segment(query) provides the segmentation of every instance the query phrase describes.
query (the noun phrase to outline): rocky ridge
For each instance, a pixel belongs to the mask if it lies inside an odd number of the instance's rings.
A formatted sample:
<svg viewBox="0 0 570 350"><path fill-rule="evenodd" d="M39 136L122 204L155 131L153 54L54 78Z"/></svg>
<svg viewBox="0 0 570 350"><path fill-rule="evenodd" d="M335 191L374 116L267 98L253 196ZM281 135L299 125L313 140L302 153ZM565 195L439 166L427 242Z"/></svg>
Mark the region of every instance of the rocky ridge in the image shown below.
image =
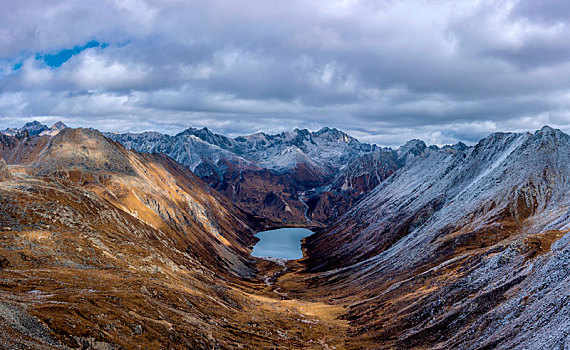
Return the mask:
<svg viewBox="0 0 570 350"><path fill-rule="evenodd" d="M452 152L428 152L422 157L417 157L373 190L371 194L329 228L307 239L304 247L310 256L304 262L311 271L321 271L313 281L313 285L324 286L320 291L339 300L343 298L351 304L348 318L355 328L352 334L355 348L367 343L373 348L555 348L568 342L566 330L570 311L558 291L568 289L570 273L564 266L570 261L568 234L570 227L569 165L570 136L558 130L546 127L533 134L496 133L480 141L477 145Z"/></svg>
<svg viewBox="0 0 570 350"><path fill-rule="evenodd" d="M0 159L0 181L3 181L12 179L11 173L8 168L5 162L1 157Z"/></svg>

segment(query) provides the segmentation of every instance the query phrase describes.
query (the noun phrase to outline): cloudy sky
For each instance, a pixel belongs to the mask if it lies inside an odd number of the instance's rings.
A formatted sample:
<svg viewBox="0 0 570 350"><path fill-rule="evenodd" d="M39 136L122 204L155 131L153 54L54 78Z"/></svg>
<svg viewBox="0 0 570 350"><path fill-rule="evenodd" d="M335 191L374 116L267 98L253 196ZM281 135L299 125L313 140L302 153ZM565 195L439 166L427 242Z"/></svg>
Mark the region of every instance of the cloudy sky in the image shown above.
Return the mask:
<svg viewBox="0 0 570 350"><path fill-rule="evenodd" d="M48 124L61 119L71 126L89 126L105 131L134 131L155 130L174 134L190 126L208 128L231 136L259 131L278 132L298 127L314 130L324 126L338 127L363 140L384 145L398 145L411 138L421 138L430 143L473 142L493 131L538 130L544 123L570 132L570 2L566 0L462 1L252 0L168 0L32 1L0 1L0 128L19 126L33 118Z"/></svg>

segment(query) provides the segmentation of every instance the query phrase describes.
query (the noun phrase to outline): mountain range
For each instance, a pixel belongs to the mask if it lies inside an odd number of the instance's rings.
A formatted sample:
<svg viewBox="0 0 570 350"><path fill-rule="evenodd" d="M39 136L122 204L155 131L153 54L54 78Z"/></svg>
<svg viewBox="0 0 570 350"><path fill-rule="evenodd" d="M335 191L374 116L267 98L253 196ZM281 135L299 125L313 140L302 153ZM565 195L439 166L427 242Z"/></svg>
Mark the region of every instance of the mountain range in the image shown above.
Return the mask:
<svg viewBox="0 0 570 350"><path fill-rule="evenodd" d="M363 143L339 130L325 127L313 133L305 129L273 135L262 133L232 138L214 133L206 128L200 129L190 128L174 136L151 132L136 134L131 133L123 134L107 133L106 136L140 152L164 153L187 167L212 187L230 199L244 210L252 214L261 216L282 224L311 225L322 225L330 223L341 215L356 202L413 157L423 154L428 147L421 140L413 140L396 150ZM453 149L467 147L458 143Z"/></svg>
<svg viewBox="0 0 570 350"><path fill-rule="evenodd" d="M19 128L8 128L0 131L0 133L5 135L14 136L25 133L32 136L37 135L45 135L54 136L60 131L68 127L61 121L57 122L50 127L47 126L37 121L33 121L27 123L23 126Z"/></svg>
<svg viewBox="0 0 570 350"><path fill-rule="evenodd" d="M275 135L259 134L230 138L202 129L190 129L173 136L156 133L130 134L102 134L96 130L63 128L52 135L33 125L29 128L0 134L0 327L0 347L31 349L81 348L107 349L130 348L425 349L537 349L565 348L568 344L570 267L570 135L547 126L534 132L491 134L474 145L428 146L420 140L412 140L395 150L364 144L336 129L325 128L316 132L301 130ZM304 258L292 261L255 259L250 254L256 232L264 228L304 224L318 226L303 242ZM278 216L279 202L282 211L296 215Z"/></svg>

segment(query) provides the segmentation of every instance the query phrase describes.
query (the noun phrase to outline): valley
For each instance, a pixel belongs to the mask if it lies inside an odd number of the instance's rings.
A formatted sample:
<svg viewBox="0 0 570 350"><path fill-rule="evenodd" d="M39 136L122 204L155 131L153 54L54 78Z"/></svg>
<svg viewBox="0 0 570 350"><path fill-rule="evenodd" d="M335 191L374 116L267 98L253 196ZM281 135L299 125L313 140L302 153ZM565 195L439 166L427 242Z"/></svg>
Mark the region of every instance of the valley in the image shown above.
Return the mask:
<svg viewBox="0 0 570 350"><path fill-rule="evenodd" d="M556 348L566 345L570 315L565 291L570 280L570 190L570 135L546 126L532 133L493 133L472 146L461 144L438 147L414 139L394 151L363 144L334 128L229 139L205 130L190 129L180 135L142 134L107 137L95 129L68 128L59 124L49 127L31 123L21 129L0 133L0 322L0 347L28 349L92 348L97 349L213 349L397 349ZM308 226L315 233L302 239L300 260L264 259L253 256L259 231ZM200 166L218 157L208 172L200 172ZM288 245L299 250L297 242L306 232ZM227 187L244 197L227 195ZM286 240L285 236L274 236L277 244ZM207 181L216 172L219 182ZM284 177L295 181L282 184Z"/></svg>

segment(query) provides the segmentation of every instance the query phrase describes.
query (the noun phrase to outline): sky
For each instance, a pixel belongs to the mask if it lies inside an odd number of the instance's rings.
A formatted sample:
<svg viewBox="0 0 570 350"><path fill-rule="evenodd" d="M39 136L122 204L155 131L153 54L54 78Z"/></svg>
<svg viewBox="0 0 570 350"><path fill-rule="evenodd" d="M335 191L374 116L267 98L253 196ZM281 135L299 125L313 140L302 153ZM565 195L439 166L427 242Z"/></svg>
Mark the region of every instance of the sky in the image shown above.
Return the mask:
<svg viewBox="0 0 570 350"><path fill-rule="evenodd" d="M232 137L261 131L273 133L300 128L315 130L325 126L336 127L363 141L394 147L416 137L430 144L447 144L461 141L471 144L495 131L534 131L546 124L570 132L570 1L564 0L475 1L402 0L370 1L344 0L190 0L111 0L89 1L22 0L0 2L0 129L19 126L34 119L47 124L60 120L73 127L84 126L106 131L135 132L151 130L174 134L188 127L204 127Z"/></svg>

